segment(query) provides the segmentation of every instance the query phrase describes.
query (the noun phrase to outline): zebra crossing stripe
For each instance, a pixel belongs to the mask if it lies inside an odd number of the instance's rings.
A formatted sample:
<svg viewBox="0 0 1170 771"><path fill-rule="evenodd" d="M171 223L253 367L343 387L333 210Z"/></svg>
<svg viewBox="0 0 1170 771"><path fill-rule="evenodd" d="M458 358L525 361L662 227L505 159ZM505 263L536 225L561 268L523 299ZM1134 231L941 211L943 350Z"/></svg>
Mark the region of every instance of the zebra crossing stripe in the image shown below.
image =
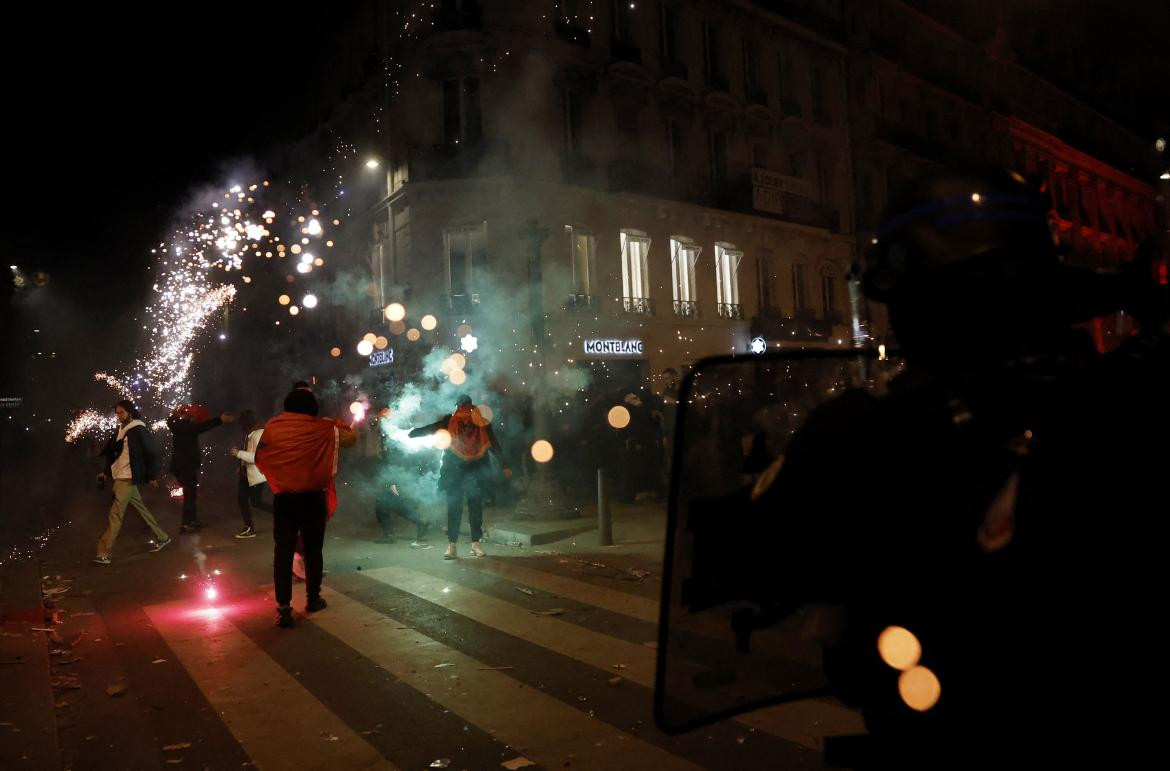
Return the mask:
<svg viewBox="0 0 1170 771"><path fill-rule="evenodd" d="M397 588L485 625L604 671L612 671L613 663L625 663L622 675L632 682L653 690L656 664L656 651L650 647L615 638L574 624L565 617L537 615L511 603L425 573L397 566L392 566L362 572L365 577ZM823 749L823 736L864 732L864 723L857 712L831 700L814 700L773 706L740 716L737 721L744 725L818 751Z"/></svg>
<svg viewBox="0 0 1170 771"><path fill-rule="evenodd" d="M551 573L518 565L513 562L487 559L475 559L461 562L461 566L465 566L575 601L640 620L656 624L659 619L659 602L623 592L587 583Z"/></svg>
<svg viewBox="0 0 1170 771"><path fill-rule="evenodd" d="M345 595L325 588L328 610L312 616L311 622L400 680L516 750L518 754L547 768L562 767L569 757L574 767L617 769L697 769L696 765L617 729L510 677L507 672L485 667L483 663L409 628Z"/></svg>
<svg viewBox="0 0 1170 771"><path fill-rule="evenodd" d="M398 769L325 706L230 621L232 613L270 613L270 606L234 606L224 609L193 607L189 600L144 607L151 622L256 766L263 769L375 769L391 771ZM306 730L320 734L320 741L302 741Z"/></svg>

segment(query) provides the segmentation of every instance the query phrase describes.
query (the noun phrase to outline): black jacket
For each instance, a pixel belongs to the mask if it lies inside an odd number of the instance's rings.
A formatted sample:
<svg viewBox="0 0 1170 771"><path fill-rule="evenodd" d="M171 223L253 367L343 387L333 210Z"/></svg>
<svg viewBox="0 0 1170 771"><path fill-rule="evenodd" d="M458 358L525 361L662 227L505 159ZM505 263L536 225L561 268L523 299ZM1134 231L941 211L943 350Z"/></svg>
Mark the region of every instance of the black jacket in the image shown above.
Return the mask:
<svg viewBox="0 0 1170 771"><path fill-rule="evenodd" d="M440 480L446 479L454 475L465 473L482 473L487 467L487 455L477 460L468 461L461 458L448 448L443 454L440 475ZM450 413L433 423L412 429L407 436L414 438L431 435L447 428L454 413ZM502 468L507 468L509 465L499 442L490 423L485 427L489 442L488 452L495 457Z"/></svg>
<svg viewBox="0 0 1170 771"><path fill-rule="evenodd" d="M179 418L173 415L166 420L173 437L173 445L170 466L171 471L180 473L199 470L202 458L199 448L198 435L222 424L221 418L217 417L202 423L195 423L188 418Z"/></svg>
<svg viewBox="0 0 1170 771"><path fill-rule="evenodd" d="M160 458L157 448L146 426L135 426L127 431L123 439L118 441L116 435L107 442L100 454L104 459L104 469L106 474L112 478L112 464L121 454L124 442L129 442L132 484L139 485L158 479L160 468Z"/></svg>

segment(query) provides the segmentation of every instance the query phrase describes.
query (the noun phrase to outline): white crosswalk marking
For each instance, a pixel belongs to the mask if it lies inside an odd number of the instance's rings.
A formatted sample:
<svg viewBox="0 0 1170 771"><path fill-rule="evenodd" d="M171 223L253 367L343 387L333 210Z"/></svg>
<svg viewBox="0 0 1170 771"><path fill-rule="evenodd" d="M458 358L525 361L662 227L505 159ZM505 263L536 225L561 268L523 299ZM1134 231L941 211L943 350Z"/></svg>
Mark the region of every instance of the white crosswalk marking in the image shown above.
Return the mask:
<svg viewBox="0 0 1170 771"><path fill-rule="evenodd" d="M475 559L460 563L476 570L520 583L569 599L626 616L656 624L659 619L659 602L627 593L602 587L539 570L516 565L514 561Z"/></svg>
<svg viewBox="0 0 1170 771"><path fill-rule="evenodd" d="M503 671L485 670L485 665L414 630L398 628L399 623L346 596L326 589L329 609L312 617L311 621L416 690L517 750L520 754L548 768L560 767L571 757L574 767L617 769L693 769L697 766L643 741L622 732L516 680Z"/></svg>
<svg viewBox="0 0 1170 771"><path fill-rule="evenodd" d="M652 689L656 664L654 650L647 646L616 638L573 624L569 616L554 617L537 615L517 605L428 574L401 567L393 566L363 572L365 576L395 587L485 625L602 670L612 672L614 663L625 664L621 674L632 682ZM818 700L776 706L749 713L737 719L740 723L813 749L822 750L822 735L864 732L864 725L857 712L832 702Z"/></svg>
<svg viewBox="0 0 1170 771"><path fill-rule="evenodd" d="M285 670L231 623L230 616L215 609L193 609L190 602L184 601L144 607L153 624L257 767L263 769L381 769L393 771L397 768L326 707ZM289 731L300 731L304 725L322 733L321 741L297 742L292 752ZM241 608L235 612L262 612L257 609ZM280 710L280 720L273 720L274 707Z"/></svg>

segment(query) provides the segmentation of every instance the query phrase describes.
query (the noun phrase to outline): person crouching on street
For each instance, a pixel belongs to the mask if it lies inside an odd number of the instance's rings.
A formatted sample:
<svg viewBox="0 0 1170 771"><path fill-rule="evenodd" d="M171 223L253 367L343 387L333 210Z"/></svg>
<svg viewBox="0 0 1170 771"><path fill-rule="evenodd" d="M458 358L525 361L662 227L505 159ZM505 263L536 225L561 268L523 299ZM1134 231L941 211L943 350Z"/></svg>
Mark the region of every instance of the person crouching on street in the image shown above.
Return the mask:
<svg viewBox="0 0 1170 771"><path fill-rule="evenodd" d="M339 447L352 447L356 442L356 434L341 422L317 417L319 403L311 392L294 388L284 399L284 411L267 422L255 455L255 463L273 491L274 580L278 614L277 626L291 627L292 565L298 534L303 538L306 575L307 613L326 608L326 601L320 596L323 566L322 550L326 523L337 503L334 481L338 465Z"/></svg>
<svg viewBox="0 0 1170 771"><path fill-rule="evenodd" d="M236 418L229 413L223 413L220 417L209 419L207 407L200 405L179 405L165 421L173 436L173 443L170 470L182 487L183 499L181 533L193 533L205 526L198 518L196 509L198 481L202 458L199 446L198 435L223 424L233 422Z"/></svg>
<svg viewBox="0 0 1170 771"><path fill-rule="evenodd" d="M97 544L97 555L92 562L109 566L111 550L121 528L127 507L132 505L156 536L150 550L156 552L170 543L171 538L160 526L143 501L138 488L144 483L156 489L160 465L159 455L148 429L132 402L123 399L114 408L120 426L116 435L109 440L102 451L105 470L97 475L100 485L108 477L113 479L113 500L110 508L107 527Z"/></svg>
<svg viewBox="0 0 1170 771"><path fill-rule="evenodd" d="M462 516L463 500L466 495L471 539L470 556L481 557L487 556L481 546L483 510L482 487L490 470L489 451L496 457L506 478L510 478L511 473L490 423L473 404L471 397L465 394L458 397L455 412L443 417L431 424L413 429L409 433L409 437L419 437L447 431L451 442L444 453L440 470L439 487L446 492L448 521L448 546L443 558L449 560L458 558L456 546Z"/></svg>
<svg viewBox="0 0 1170 771"><path fill-rule="evenodd" d="M263 474L255 465L255 453L264 429L258 426L253 410L246 410L241 413L239 420L244 439L244 448L231 447L229 454L239 460L238 474L238 503L245 528L234 536L239 539L255 538L256 532L251 512L253 508L271 513L273 508L262 499L267 480Z"/></svg>

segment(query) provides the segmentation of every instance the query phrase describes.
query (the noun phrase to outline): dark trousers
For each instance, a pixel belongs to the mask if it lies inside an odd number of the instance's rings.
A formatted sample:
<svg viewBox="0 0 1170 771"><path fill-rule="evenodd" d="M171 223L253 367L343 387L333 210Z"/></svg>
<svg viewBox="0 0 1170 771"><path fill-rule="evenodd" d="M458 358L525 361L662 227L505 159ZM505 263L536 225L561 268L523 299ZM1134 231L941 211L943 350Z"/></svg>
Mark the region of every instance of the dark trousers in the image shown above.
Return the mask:
<svg viewBox="0 0 1170 771"><path fill-rule="evenodd" d="M378 496L375 501L375 514L384 536L392 536L392 518L395 513L416 525L416 542L425 539L428 527L420 512L416 503L402 496L387 492Z"/></svg>
<svg viewBox="0 0 1170 771"><path fill-rule="evenodd" d="M172 469L172 473L180 484L183 492L182 515L182 525L189 525L195 523L198 519L196 512L199 469Z"/></svg>
<svg viewBox="0 0 1170 771"><path fill-rule="evenodd" d="M244 525L249 528L253 528L254 524L251 512L252 507L262 511L272 512L272 507L267 503L263 501L263 493L267 485L263 482L249 487L247 477L241 477L238 481L238 502Z"/></svg>
<svg viewBox="0 0 1170 771"><path fill-rule="evenodd" d="M290 605L292 596L292 561L299 534L303 538L307 596L312 599L320 594L323 568L322 552L327 516L325 491L314 492L276 494L273 499L274 575L276 602L281 606Z"/></svg>
<svg viewBox="0 0 1170 771"><path fill-rule="evenodd" d="M444 484L447 501L447 527L448 539L451 544L457 542L462 517L463 500L466 495L468 515L472 541L479 541L482 537L483 503L479 475L474 473L453 474Z"/></svg>

